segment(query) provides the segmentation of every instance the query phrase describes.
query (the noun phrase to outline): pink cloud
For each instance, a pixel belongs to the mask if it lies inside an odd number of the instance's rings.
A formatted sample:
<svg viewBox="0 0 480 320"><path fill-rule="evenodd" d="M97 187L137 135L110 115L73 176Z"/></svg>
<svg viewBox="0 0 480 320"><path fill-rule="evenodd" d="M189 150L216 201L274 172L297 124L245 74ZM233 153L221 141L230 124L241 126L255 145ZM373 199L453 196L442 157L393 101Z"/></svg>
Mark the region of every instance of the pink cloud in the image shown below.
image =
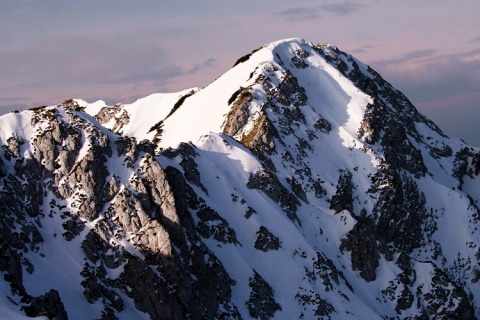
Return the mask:
<svg viewBox="0 0 480 320"><path fill-rule="evenodd" d="M464 106L468 105L477 106L480 108L480 92L463 92L465 93L460 93L441 99L436 99L416 104L419 108L432 109L451 108L457 106Z"/></svg>

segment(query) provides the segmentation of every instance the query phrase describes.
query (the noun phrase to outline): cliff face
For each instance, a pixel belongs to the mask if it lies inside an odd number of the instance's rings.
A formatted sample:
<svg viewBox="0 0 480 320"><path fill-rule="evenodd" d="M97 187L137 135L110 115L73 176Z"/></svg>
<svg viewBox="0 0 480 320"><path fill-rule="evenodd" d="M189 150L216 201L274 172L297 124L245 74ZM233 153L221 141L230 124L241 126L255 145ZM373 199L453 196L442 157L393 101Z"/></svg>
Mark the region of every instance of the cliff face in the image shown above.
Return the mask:
<svg viewBox="0 0 480 320"><path fill-rule="evenodd" d="M129 105L89 104L80 100L70 100L58 105L9 114L0 118L0 273L0 306L5 318L44 316L52 318L157 319L309 319L408 318L452 318L473 319L480 316L476 302L480 297L480 221L480 150L443 134L437 126L418 112L408 99L367 66L333 46L309 44L298 38L268 44L241 58L229 72L204 89L187 90L177 94L156 94Z"/></svg>

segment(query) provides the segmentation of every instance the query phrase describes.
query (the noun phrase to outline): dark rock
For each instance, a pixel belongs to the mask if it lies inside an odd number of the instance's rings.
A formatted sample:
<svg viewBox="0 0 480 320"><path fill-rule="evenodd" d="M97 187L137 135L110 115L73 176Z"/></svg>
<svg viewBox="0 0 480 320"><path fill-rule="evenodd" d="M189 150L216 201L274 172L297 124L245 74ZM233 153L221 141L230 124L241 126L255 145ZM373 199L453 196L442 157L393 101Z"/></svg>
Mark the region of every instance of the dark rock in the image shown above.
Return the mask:
<svg viewBox="0 0 480 320"><path fill-rule="evenodd" d="M74 216L72 218L62 223L62 226L66 231L63 235L64 238L69 241L76 237L77 236L84 230L85 226L85 225L78 217Z"/></svg>
<svg viewBox="0 0 480 320"><path fill-rule="evenodd" d="M246 134L241 137L240 142L245 146L253 150L257 155L272 154L275 150L275 142L274 138L278 138L278 133L273 125L269 119L265 114L261 114L256 120L252 130Z"/></svg>
<svg viewBox="0 0 480 320"><path fill-rule="evenodd" d="M313 186L315 194L316 197L319 198L325 195L326 195L326 191L324 189L321 184L323 182L320 180L318 180L314 182Z"/></svg>
<svg viewBox="0 0 480 320"><path fill-rule="evenodd" d="M454 284L444 272L432 264L432 277L431 288L426 292L423 291L417 292L417 297L430 316L441 319L474 319L476 318L474 309L465 292L462 288ZM445 308L445 306L449 306L449 308Z"/></svg>
<svg viewBox="0 0 480 320"><path fill-rule="evenodd" d="M65 310L61 299L57 291L53 289L43 295L38 297L32 298L29 306L23 307L25 314L29 317L34 317L45 316L51 319L63 320L67 320L68 316Z"/></svg>
<svg viewBox="0 0 480 320"><path fill-rule="evenodd" d="M254 247L255 249L260 250L266 252L270 250L277 250L281 247L281 243L278 237L277 237L270 232L266 227L262 226L261 226L259 230L257 232L257 238L255 242Z"/></svg>
<svg viewBox="0 0 480 320"><path fill-rule="evenodd" d="M301 184L297 182L297 180L293 177L289 179L291 189L296 196L303 201L307 203L308 203L307 197L305 192Z"/></svg>
<svg viewBox="0 0 480 320"><path fill-rule="evenodd" d="M308 99L305 93L305 89L298 84L298 81L292 74L288 69L286 72L281 82L278 86L273 92L273 98L280 103L285 106L293 105L300 106L307 104Z"/></svg>
<svg viewBox="0 0 480 320"><path fill-rule="evenodd" d="M315 128L323 133L328 134L332 129L330 122L329 122L325 119L321 117L315 122L314 126Z"/></svg>
<svg viewBox="0 0 480 320"><path fill-rule="evenodd" d="M373 185L382 185L381 190L378 190L379 197L373 211L378 217L376 229L381 239L388 243L393 242L400 251L408 252L420 246L425 235L425 231L422 226L423 222L427 215L425 196L419 191L415 182L411 179L407 177L401 178L395 171L381 171L373 178ZM433 229L428 232L432 233L436 230Z"/></svg>
<svg viewBox="0 0 480 320"><path fill-rule="evenodd" d="M276 311L281 311L282 309L280 305L275 301L274 296L273 290L269 284L253 269L254 274L249 280L249 285L251 289L249 299L246 303L249 313L252 318L258 319L265 320L269 319L273 317Z"/></svg>
<svg viewBox="0 0 480 320"><path fill-rule="evenodd" d="M247 210L245 214L245 218L249 219L253 214L257 214L256 210L249 206L248 206Z"/></svg>
<svg viewBox="0 0 480 320"><path fill-rule="evenodd" d="M404 287L404 288L400 296L397 301L397 305L395 309L396 309L397 313L400 313L400 310L408 310L412 305L415 299L414 295L411 292L407 287Z"/></svg>
<svg viewBox="0 0 480 320"><path fill-rule="evenodd" d="M236 233L230 226L227 221L223 218L214 210L208 207L203 206L197 213L197 215L201 221L198 223L197 228L199 234L205 238L208 238L212 237L216 240L225 243L233 243L238 244L238 241L236 237Z"/></svg>
<svg viewBox="0 0 480 320"><path fill-rule="evenodd" d="M373 221L367 217L358 221L351 231L342 240L340 248L342 252L346 250L351 252L352 269L360 271L360 275L367 281L374 281L376 278L376 269L379 265L380 256L377 247Z"/></svg>
<svg viewBox="0 0 480 320"><path fill-rule="evenodd" d="M310 315L311 318L317 317L321 317L321 319L332 319L331 314L336 311L332 304L326 300L322 298L319 294L314 292L310 290L310 291L303 290L297 293L295 297L297 301L303 306L305 311L306 310L305 306L311 306L313 311ZM299 319L303 319L302 315Z"/></svg>
<svg viewBox="0 0 480 320"><path fill-rule="evenodd" d="M115 140L115 144L117 147L117 155L120 156L126 156L127 160L132 164L136 162L137 160L138 154L138 150L136 140L135 138L125 137L119 137L119 138Z"/></svg>
<svg viewBox="0 0 480 320"><path fill-rule="evenodd" d="M352 174L348 171L341 171L338 181L336 194L332 198L330 202L330 209L334 211L334 213L338 213L344 210L353 211L353 189L354 187L352 183Z"/></svg>
<svg viewBox="0 0 480 320"><path fill-rule="evenodd" d="M291 58L292 63L296 66L294 67L300 68L298 69L303 69L308 67L308 63L305 62L305 60L297 56L295 56Z"/></svg>
<svg viewBox="0 0 480 320"><path fill-rule="evenodd" d="M289 219L300 224L300 220L298 218L296 214L297 206L301 204L298 199L283 186L278 179L275 174L265 171L261 171L263 172L258 172L254 175L251 174L247 183L247 187L250 189L257 189L262 191L269 197L274 201L280 204L285 211Z"/></svg>
<svg viewBox="0 0 480 320"><path fill-rule="evenodd" d="M4 153L4 155L8 155L13 157L16 158L20 157L20 146L24 144L25 143L23 139L15 135L7 139L7 144L5 150L6 151L8 151L8 153Z"/></svg>

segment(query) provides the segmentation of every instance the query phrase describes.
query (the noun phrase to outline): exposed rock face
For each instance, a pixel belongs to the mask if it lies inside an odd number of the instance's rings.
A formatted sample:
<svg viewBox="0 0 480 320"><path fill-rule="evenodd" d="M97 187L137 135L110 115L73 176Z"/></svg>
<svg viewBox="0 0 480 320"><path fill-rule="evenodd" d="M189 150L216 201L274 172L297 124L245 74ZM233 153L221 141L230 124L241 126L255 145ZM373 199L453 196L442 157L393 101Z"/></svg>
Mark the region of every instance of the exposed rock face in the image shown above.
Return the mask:
<svg viewBox="0 0 480 320"><path fill-rule="evenodd" d="M51 319L67 320L68 316L64 309L63 304L59 296L57 291L51 290L43 295L39 297L31 298L29 306L24 307L24 310L27 316L32 317L45 316Z"/></svg>
<svg viewBox="0 0 480 320"><path fill-rule="evenodd" d="M266 115L261 115L257 120L252 131L245 135L243 135L240 141L247 147L257 152L259 155L270 154L275 151L275 142L274 138L279 135L276 130L269 120Z"/></svg>
<svg viewBox="0 0 480 320"><path fill-rule="evenodd" d="M330 202L330 208L336 213L340 212L344 210L353 211L353 190L354 186L352 184L352 174L347 171L345 172L341 172L338 183L337 188L337 192L332 198Z"/></svg>
<svg viewBox="0 0 480 320"><path fill-rule="evenodd" d="M50 126L33 141L34 158L21 158L19 139L11 139L5 152L15 164L15 174L4 178L0 202L1 210L11 214L1 216L1 243L3 255L0 260L0 270L5 273L14 292L22 297L23 309L28 316L44 315L58 319L68 319L59 291L53 290L33 299L23 287L23 264L30 273L35 271L34 266L21 253L28 251L41 252L45 240L37 229L57 216L61 221L62 237L69 242L80 240L85 262L79 274L84 280L77 285L84 287L83 294L87 303L100 303L104 306L100 316L110 319L117 319L117 314L125 310L125 297L131 300L135 307L153 319L183 319L188 315L193 319L222 317L239 318L237 308L230 301L232 281L217 259L202 243L195 229L187 228L185 233L178 211L184 216L183 221L189 225L192 219L184 204L177 204L173 191L184 178L182 174L174 179L174 188L171 188L164 170L155 159L132 139L121 138L112 143L107 135L85 123L73 113L69 112L73 126L57 115L59 121L49 121ZM129 184L109 172L106 165L110 161L120 161L132 173ZM58 114L56 110L41 109L35 114L38 125ZM50 198L50 212L44 212L44 197ZM132 241L130 250L118 244ZM67 200L71 201L71 209L61 204ZM15 231L15 225L23 226L21 234ZM32 182L26 184L21 182L25 178ZM44 184L46 178L55 183ZM111 152L114 144L118 152ZM111 272L119 274L112 279ZM234 230L231 239L236 241ZM94 225L85 226L95 220ZM192 179L190 171L186 176Z"/></svg>
<svg viewBox="0 0 480 320"><path fill-rule="evenodd" d="M270 250L278 250L281 246L281 244L279 238L272 234L268 229L263 226L261 226L259 230L257 232L258 237L257 238L254 245L255 249L257 249L266 252Z"/></svg>
<svg viewBox="0 0 480 320"><path fill-rule="evenodd" d="M251 291L249 299L247 305L250 315L252 318L265 320L273 317L276 311L282 310L281 306L276 302L273 295L273 291L270 285L254 270L254 274L249 280L249 286L251 287Z"/></svg>
<svg viewBox="0 0 480 320"><path fill-rule="evenodd" d="M247 188L252 189L258 189L264 192L269 197L274 201L280 204L285 211L289 219L295 222L300 222L296 214L297 207L300 203L298 199L284 187L278 179L273 173L269 172L260 172L255 175L251 175L247 183Z"/></svg>
<svg viewBox="0 0 480 320"><path fill-rule="evenodd" d="M376 278L376 269L379 265L379 258L380 258L376 243L377 241L374 235L374 229L372 221L368 219L358 221L352 230L351 230L343 241L340 250L345 249L351 252L352 268L360 271L360 275L367 281L374 281Z"/></svg>
<svg viewBox="0 0 480 320"><path fill-rule="evenodd" d="M249 107L252 100L251 88L240 88L238 94L237 92L231 97L235 97L234 101L227 117L226 123L224 124L223 133L230 136L235 136L246 123L250 115L249 111Z"/></svg>
<svg viewBox="0 0 480 320"><path fill-rule="evenodd" d="M197 213L197 215L201 221L197 227L199 234L205 238L209 238L212 237L216 240L225 243L238 243L235 232L229 225L227 221L223 218L215 211L208 207L202 205Z"/></svg>
<svg viewBox="0 0 480 320"><path fill-rule="evenodd" d="M117 104L112 107L103 107L97 115L95 115L95 119L101 123L101 124L105 124L113 120L114 120L114 125L112 128L112 132L122 132L122 128L129 123L130 117L127 111L123 109L121 104Z"/></svg>

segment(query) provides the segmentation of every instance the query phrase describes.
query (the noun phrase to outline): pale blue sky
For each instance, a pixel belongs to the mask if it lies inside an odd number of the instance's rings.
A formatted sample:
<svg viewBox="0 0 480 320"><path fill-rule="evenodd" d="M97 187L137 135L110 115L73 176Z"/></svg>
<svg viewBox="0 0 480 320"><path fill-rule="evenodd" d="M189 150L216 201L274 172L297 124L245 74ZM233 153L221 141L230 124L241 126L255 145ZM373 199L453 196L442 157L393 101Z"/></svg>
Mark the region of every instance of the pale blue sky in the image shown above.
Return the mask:
<svg viewBox="0 0 480 320"><path fill-rule="evenodd" d="M292 1L276 0L239 1L213 0L198 1L56 0L0 0L0 114L16 108L24 108L57 103L69 98L82 98L88 101L103 99L111 103L127 103L154 92L172 92L196 86L205 86L230 68L238 57L266 43L284 38L301 37L311 42L331 43L368 64L409 97L419 110L431 118L449 134L462 138L474 145L480 146L480 26L480 0L401 0L361 0L357 1L303 0Z"/></svg>

